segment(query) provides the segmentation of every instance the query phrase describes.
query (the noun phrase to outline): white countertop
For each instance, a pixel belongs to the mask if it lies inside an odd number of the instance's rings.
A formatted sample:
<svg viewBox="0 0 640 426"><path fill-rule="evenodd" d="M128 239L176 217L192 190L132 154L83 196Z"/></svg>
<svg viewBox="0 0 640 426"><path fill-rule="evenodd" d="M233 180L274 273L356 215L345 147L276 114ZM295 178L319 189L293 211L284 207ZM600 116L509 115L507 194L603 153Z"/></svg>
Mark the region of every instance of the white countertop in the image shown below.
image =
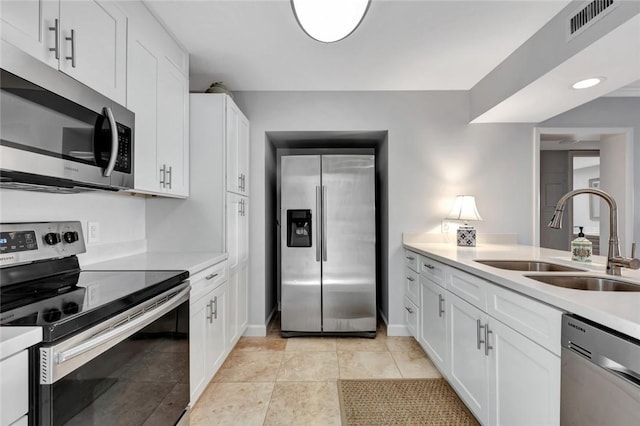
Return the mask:
<svg viewBox="0 0 640 426"><path fill-rule="evenodd" d="M569 252L522 245L498 244L481 244L477 247L460 247L450 243L433 243L405 242L404 247L408 249L454 267L481 277L505 287L529 296L565 311L576 314L640 340L640 292L603 292L568 289L539 282L524 276L526 274L580 274L618 278L635 283L640 284L640 271L622 268L622 277L611 277L605 273L606 256L594 256L591 264L572 261ZM537 260L566 265L587 270L588 272L563 273L553 272L530 272L503 270L474 262L475 259L482 260Z"/></svg>
<svg viewBox="0 0 640 426"><path fill-rule="evenodd" d="M223 261L227 259L228 253L210 252L147 252L144 253L110 260L83 266L82 270L188 270L191 276L207 268Z"/></svg>
<svg viewBox="0 0 640 426"><path fill-rule="evenodd" d="M37 326L29 327L5 326L0 327L0 359L3 359L30 347L42 341L42 328Z"/></svg>

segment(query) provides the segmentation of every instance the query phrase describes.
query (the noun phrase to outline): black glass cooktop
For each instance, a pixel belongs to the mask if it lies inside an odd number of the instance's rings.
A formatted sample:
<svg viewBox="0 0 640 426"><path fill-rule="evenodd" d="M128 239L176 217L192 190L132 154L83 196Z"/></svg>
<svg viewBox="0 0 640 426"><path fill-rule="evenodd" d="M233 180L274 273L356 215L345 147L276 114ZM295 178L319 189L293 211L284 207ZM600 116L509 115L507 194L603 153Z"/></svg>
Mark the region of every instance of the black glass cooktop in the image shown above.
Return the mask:
<svg viewBox="0 0 640 426"><path fill-rule="evenodd" d="M48 342L56 340L88 327L126 310L174 287L189 277L188 271L82 271L76 270L0 288L0 325L25 326L43 326L43 341Z"/></svg>

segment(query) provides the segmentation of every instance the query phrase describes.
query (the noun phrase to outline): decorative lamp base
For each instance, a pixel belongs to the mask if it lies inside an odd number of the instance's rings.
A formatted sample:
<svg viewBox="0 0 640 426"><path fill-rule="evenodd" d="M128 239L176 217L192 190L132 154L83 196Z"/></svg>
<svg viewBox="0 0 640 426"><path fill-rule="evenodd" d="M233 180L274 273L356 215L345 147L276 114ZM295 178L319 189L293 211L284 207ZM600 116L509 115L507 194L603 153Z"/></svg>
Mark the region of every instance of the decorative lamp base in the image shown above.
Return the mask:
<svg viewBox="0 0 640 426"><path fill-rule="evenodd" d="M457 245L464 247L476 247L476 231L474 227L468 226L460 226L457 231Z"/></svg>

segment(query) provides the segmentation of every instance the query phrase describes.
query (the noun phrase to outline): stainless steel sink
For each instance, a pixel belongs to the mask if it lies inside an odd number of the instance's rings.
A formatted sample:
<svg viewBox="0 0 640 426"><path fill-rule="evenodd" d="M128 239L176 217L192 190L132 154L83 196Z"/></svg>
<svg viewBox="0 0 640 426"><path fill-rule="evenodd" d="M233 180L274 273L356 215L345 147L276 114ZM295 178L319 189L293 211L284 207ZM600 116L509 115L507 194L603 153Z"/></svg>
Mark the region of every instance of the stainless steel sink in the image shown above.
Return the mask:
<svg viewBox="0 0 640 426"><path fill-rule="evenodd" d="M474 260L476 262L489 266L501 269L518 271L539 272L572 272L585 271L576 268L540 261L514 260Z"/></svg>
<svg viewBox="0 0 640 426"><path fill-rule="evenodd" d="M595 291L615 291L636 292L640 291L640 285L626 282L620 280L603 277L568 275L526 275L526 277L548 284L561 287L580 290Z"/></svg>

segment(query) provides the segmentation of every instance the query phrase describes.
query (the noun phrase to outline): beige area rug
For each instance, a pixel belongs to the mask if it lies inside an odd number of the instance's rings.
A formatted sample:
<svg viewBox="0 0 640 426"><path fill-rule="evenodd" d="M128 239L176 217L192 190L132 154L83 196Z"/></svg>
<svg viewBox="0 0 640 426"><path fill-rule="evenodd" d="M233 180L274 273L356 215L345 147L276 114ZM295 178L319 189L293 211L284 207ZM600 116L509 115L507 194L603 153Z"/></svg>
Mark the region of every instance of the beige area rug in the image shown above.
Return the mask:
<svg viewBox="0 0 640 426"><path fill-rule="evenodd" d="M390 379L386 380L338 380L338 384L342 421L344 426L373 425L436 425L441 426L448 425L475 425L479 424L444 379Z"/></svg>

